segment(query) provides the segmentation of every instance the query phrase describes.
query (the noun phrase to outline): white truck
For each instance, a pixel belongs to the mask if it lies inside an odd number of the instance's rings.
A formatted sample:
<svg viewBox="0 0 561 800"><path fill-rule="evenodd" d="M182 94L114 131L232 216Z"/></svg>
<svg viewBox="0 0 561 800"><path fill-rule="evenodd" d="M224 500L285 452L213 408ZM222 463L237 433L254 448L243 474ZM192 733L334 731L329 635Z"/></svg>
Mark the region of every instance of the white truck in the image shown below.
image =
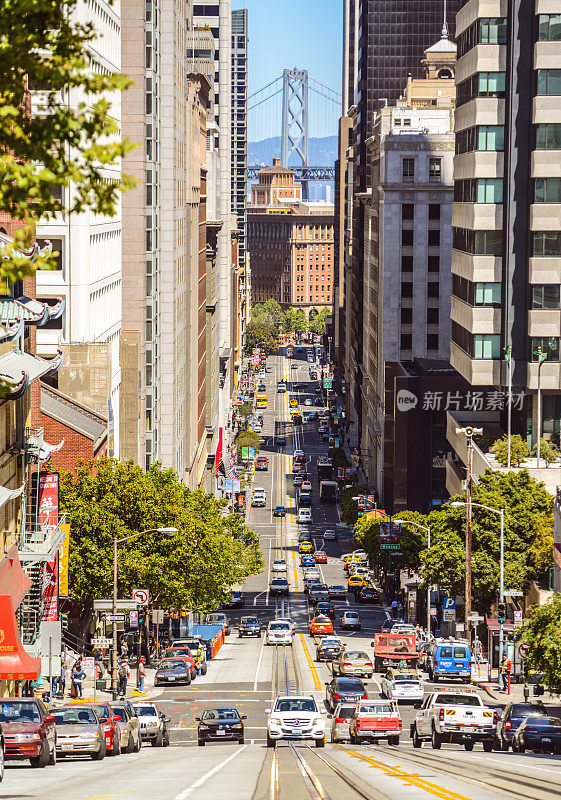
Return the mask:
<svg viewBox="0 0 561 800"><path fill-rule="evenodd" d="M252 507L266 507L267 495L265 489L261 487L254 487L252 497Z"/></svg>
<svg viewBox="0 0 561 800"><path fill-rule="evenodd" d="M417 711L410 728L410 736L413 742L413 747L420 748L423 741L431 741L432 749L440 749L443 742L462 743L467 751L473 750L475 742L482 742L485 752L492 752L496 726L498 719L498 712L484 704L480 696L472 690L456 691L441 690L427 695L422 703L415 706Z"/></svg>

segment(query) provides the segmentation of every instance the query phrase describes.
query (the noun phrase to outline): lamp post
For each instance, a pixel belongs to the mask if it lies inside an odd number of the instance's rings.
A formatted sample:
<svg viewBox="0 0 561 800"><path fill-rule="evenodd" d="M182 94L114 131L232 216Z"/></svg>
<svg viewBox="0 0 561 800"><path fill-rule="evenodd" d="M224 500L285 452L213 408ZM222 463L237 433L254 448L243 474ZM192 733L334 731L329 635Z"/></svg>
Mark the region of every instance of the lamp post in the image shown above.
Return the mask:
<svg viewBox="0 0 561 800"><path fill-rule="evenodd" d="M431 544L431 531L430 526L424 526L416 522L411 520L406 520L396 519L393 521L397 524L410 524L419 528L427 532L427 547L430 548ZM427 635L430 636L431 625L430 620L430 584L427 587Z"/></svg>
<svg viewBox="0 0 561 800"><path fill-rule="evenodd" d="M172 536L178 532L176 528L170 527L162 527L160 528L154 528L134 533L120 539L114 537L113 548L113 580L112 613L113 618L112 627L112 658L111 681L111 690L115 697L117 689L117 657L118 653L117 642L117 623L115 618L117 611L117 546L124 542L141 536L145 534L157 532L166 535Z"/></svg>
<svg viewBox="0 0 561 800"><path fill-rule="evenodd" d="M469 638L469 622L468 618L471 614L471 598L472 574L471 563L472 541L472 518L471 511L472 507L471 498L472 468L473 440L473 435L481 434L484 430L468 426L463 428L456 428L456 435L465 435L467 439L467 468L466 491L466 564L465 591L465 618L466 632Z"/></svg>
<svg viewBox="0 0 561 800"><path fill-rule="evenodd" d="M547 353L543 352L541 345L539 345L537 351L534 351L534 356L537 356L538 364L537 398L537 440L536 463L536 468L539 469L540 461L541 439L541 366L547 359Z"/></svg>
<svg viewBox="0 0 561 800"><path fill-rule="evenodd" d="M505 357L508 367L508 396L507 419L507 469L511 469L511 429L512 407L512 347L510 344L504 348L505 352Z"/></svg>
<svg viewBox="0 0 561 800"><path fill-rule="evenodd" d="M481 504L475 503L471 503L472 506L484 509L500 515L500 579L499 602L504 604L504 509L497 509ZM502 659L504 647L504 638L503 623L500 623L499 638L499 664ZM454 501L449 504L454 508L459 508L468 505L461 501Z"/></svg>

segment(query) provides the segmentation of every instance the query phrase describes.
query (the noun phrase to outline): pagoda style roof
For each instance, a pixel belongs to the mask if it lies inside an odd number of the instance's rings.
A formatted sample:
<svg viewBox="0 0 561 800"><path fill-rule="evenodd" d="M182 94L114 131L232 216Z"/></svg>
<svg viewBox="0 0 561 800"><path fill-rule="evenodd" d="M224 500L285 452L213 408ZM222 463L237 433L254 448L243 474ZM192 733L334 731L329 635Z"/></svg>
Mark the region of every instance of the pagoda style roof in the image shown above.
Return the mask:
<svg viewBox="0 0 561 800"><path fill-rule="evenodd" d="M31 354L17 350L10 352L0 356L0 383L4 384L5 390L3 394L6 399L17 399L23 396L32 382L46 375L54 375L60 368L64 359L63 351L59 350L53 359L47 360Z"/></svg>

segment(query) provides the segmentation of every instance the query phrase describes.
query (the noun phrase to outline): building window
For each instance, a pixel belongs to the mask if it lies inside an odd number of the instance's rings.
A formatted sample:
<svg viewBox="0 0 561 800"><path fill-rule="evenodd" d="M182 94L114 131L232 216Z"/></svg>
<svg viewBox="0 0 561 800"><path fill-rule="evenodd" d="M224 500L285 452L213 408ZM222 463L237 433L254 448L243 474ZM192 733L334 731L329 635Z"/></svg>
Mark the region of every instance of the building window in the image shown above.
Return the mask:
<svg viewBox="0 0 561 800"><path fill-rule="evenodd" d="M458 37L458 58L460 58L473 48L479 44L504 44L507 40L507 22L506 18L480 18Z"/></svg>
<svg viewBox="0 0 561 800"><path fill-rule="evenodd" d="M440 262L440 257L436 256L428 255L428 272L439 272Z"/></svg>
<svg viewBox="0 0 561 800"><path fill-rule="evenodd" d="M561 95L561 69L541 69L537 71L537 95Z"/></svg>
<svg viewBox="0 0 561 800"><path fill-rule="evenodd" d="M402 204L401 208L402 214L402 221L407 221L414 220L414 204Z"/></svg>
<svg viewBox="0 0 561 800"><path fill-rule="evenodd" d="M533 255L538 257L541 256L561 256L561 233L553 231L541 231L533 233Z"/></svg>
<svg viewBox="0 0 561 800"><path fill-rule="evenodd" d="M536 363L539 359L539 353L546 353L548 361L559 362L559 337L535 337L531 339L531 349L530 360Z"/></svg>
<svg viewBox="0 0 561 800"><path fill-rule="evenodd" d="M473 305L483 307L501 307L501 292L502 288L500 283L495 283L477 282L474 284L470 282L474 289Z"/></svg>
<svg viewBox="0 0 561 800"><path fill-rule="evenodd" d="M544 14L539 16L538 21L539 26L538 41L561 41L561 14Z"/></svg>
<svg viewBox="0 0 561 800"><path fill-rule="evenodd" d="M534 203L561 203L561 178L555 177L550 177L546 178L538 178L534 179Z"/></svg>
<svg viewBox="0 0 561 800"><path fill-rule="evenodd" d="M536 125L536 149L561 149L561 123L550 123L546 124L540 124Z"/></svg>
<svg viewBox="0 0 561 800"><path fill-rule="evenodd" d="M401 241L403 247L413 246L413 230L402 230Z"/></svg>
<svg viewBox="0 0 561 800"><path fill-rule="evenodd" d="M457 90L457 105L460 106L478 97L482 97L505 98L506 76L505 72L481 72L473 75L469 78L458 85Z"/></svg>
<svg viewBox="0 0 561 800"><path fill-rule="evenodd" d="M481 178L477 179L459 180L454 182L454 202L471 203L503 203L503 180L499 178Z"/></svg>
<svg viewBox="0 0 561 800"><path fill-rule="evenodd" d="M439 288L440 286L438 282L428 282L427 287L427 293L428 297L433 298L439 298Z"/></svg>
<svg viewBox="0 0 561 800"><path fill-rule="evenodd" d="M427 350L432 351L438 350L439 344L439 338L438 334L429 333L426 337L427 345Z"/></svg>
<svg viewBox="0 0 561 800"><path fill-rule="evenodd" d="M412 350L412 334L408 333L402 333L400 337L400 348L403 350Z"/></svg>
<svg viewBox="0 0 561 800"><path fill-rule="evenodd" d="M53 256L53 260L55 264L55 270L63 270L63 238L51 238L47 239L43 238L36 238L36 243L40 248L44 248L49 241L52 249Z"/></svg>
<svg viewBox="0 0 561 800"><path fill-rule="evenodd" d="M558 310L560 307L560 288L559 284L550 285L534 285L532 288L532 309L551 309Z"/></svg>
<svg viewBox="0 0 561 800"><path fill-rule="evenodd" d="M413 282L403 282L402 280L401 287L401 298L413 298Z"/></svg>
<svg viewBox="0 0 561 800"><path fill-rule="evenodd" d="M401 308L401 325L408 325L412 324L412 308Z"/></svg>
<svg viewBox="0 0 561 800"><path fill-rule="evenodd" d="M413 256L402 256L401 263L401 272L413 272Z"/></svg>
<svg viewBox="0 0 561 800"><path fill-rule="evenodd" d="M428 218L433 221L440 220L441 216L441 208L440 204L435 204L431 203L429 206Z"/></svg>
<svg viewBox="0 0 561 800"><path fill-rule="evenodd" d="M428 234L428 246L431 247L436 246L440 246L440 229L429 229Z"/></svg>
<svg viewBox="0 0 561 800"><path fill-rule="evenodd" d="M439 308L427 308L427 324L432 325L439 325Z"/></svg>
<svg viewBox="0 0 561 800"><path fill-rule="evenodd" d="M500 335L490 334L477 334L473 336L474 342L474 348L473 357L476 359L496 359L500 358Z"/></svg>
<svg viewBox="0 0 561 800"><path fill-rule="evenodd" d="M442 158L433 158L432 156L429 160L429 182L436 183L441 183L442 179Z"/></svg>
<svg viewBox="0 0 561 800"><path fill-rule="evenodd" d="M474 231L467 229L457 228L453 228L453 247L458 250L476 255L493 255L498 256L502 255L502 230L480 231Z"/></svg>
<svg viewBox="0 0 561 800"><path fill-rule="evenodd" d="M402 158L402 178L404 182L414 182L415 178L415 158Z"/></svg>
<svg viewBox="0 0 561 800"><path fill-rule="evenodd" d="M471 152L475 150L484 151L495 151L499 152L504 150L504 126L500 125L483 125L462 130L456 134L455 149L456 154Z"/></svg>

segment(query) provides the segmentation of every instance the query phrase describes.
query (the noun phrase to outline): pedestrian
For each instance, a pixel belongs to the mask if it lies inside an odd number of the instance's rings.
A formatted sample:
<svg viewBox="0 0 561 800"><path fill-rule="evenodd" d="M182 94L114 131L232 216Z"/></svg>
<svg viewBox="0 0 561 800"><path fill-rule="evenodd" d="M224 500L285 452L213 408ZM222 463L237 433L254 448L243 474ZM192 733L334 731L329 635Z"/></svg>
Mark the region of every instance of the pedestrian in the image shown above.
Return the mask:
<svg viewBox="0 0 561 800"><path fill-rule="evenodd" d="M81 659L78 659L75 664L72 671L72 676L73 697L83 697L82 686L82 682L84 677L86 677L86 674L83 669Z"/></svg>
<svg viewBox="0 0 561 800"><path fill-rule="evenodd" d="M204 657L203 650L200 644L195 653L195 667L197 672L197 676L201 674L203 659L204 661Z"/></svg>
<svg viewBox="0 0 561 800"><path fill-rule="evenodd" d="M130 670L128 664L128 660L125 658L123 658L119 667L118 674L119 681L118 694L123 697L126 696L128 678L130 677Z"/></svg>
<svg viewBox="0 0 561 800"><path fill-rule="evenodd" d="M499 669L502 683L503 691L506 692L508 691L508 677L509 671L508 666L508 662L506 654L503 654Z"/></svg>
<svg viewBox="0 0 561 800"><path fill-rule="evenodd" d="M58 680L57 676L51 676L50 679L50 694L51 700L56 696L57 692Z"/></svg>
<svg viewBox="0 0 561 800"><path fill-rule="evenodd" d="M398 600L394 599L391 604L392 615L395 620L397 618L398 604Z"/></svg>
<svg viewBox="0 0 561 800"><path fill-rule="evenodd" d="M125 638L122 642L121 645L121 652L122 658L126 659L128 656L128 644Z"/></svg>
<svg viewBox="0 0 561 800"><path fill-rule="evenodd" d="M66 671L66 664L64 660L61 660L61 664L60 685L60 695L64 698L65 691Z"/></svg>
<svg viewBox="0 0 561 800"><path fill-rule="evenodd" d="M137 691L144 691L144 684L146 676L145 658L141 656L137 669Z"/></svg>

